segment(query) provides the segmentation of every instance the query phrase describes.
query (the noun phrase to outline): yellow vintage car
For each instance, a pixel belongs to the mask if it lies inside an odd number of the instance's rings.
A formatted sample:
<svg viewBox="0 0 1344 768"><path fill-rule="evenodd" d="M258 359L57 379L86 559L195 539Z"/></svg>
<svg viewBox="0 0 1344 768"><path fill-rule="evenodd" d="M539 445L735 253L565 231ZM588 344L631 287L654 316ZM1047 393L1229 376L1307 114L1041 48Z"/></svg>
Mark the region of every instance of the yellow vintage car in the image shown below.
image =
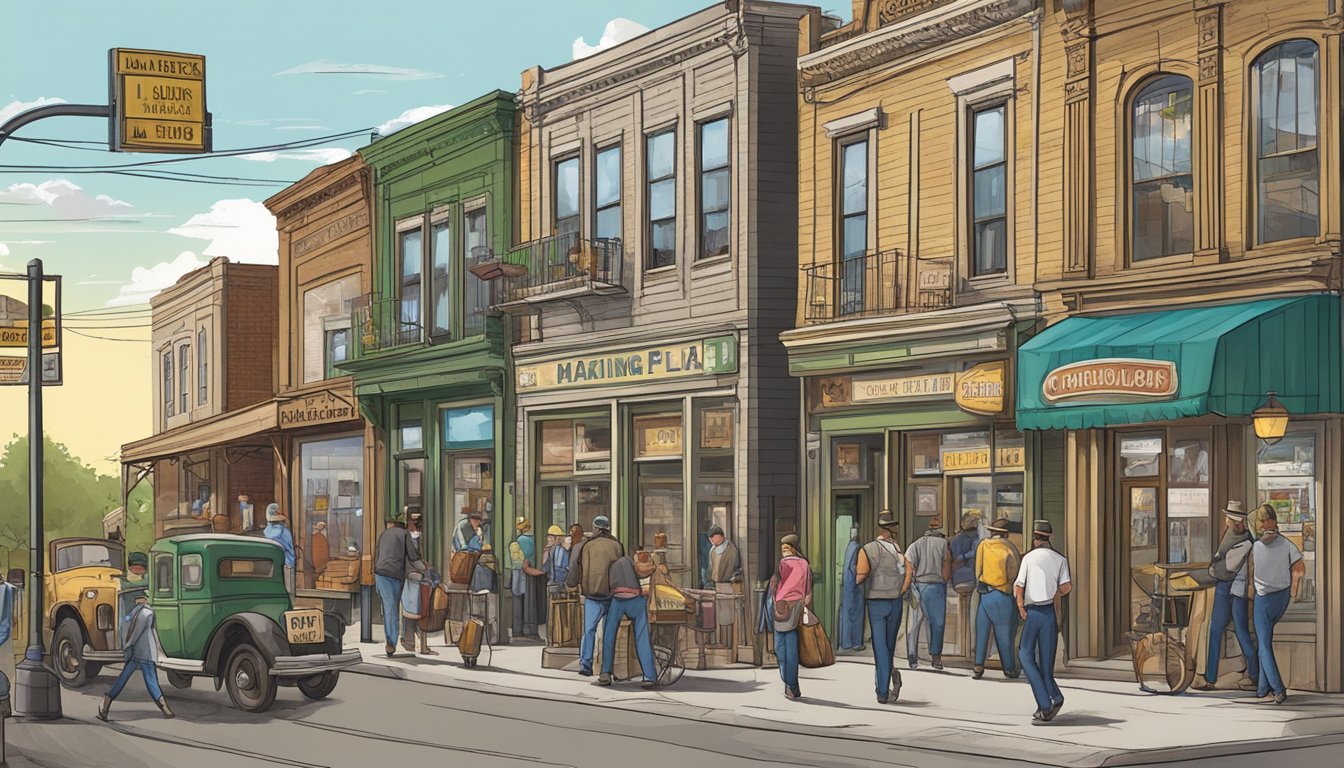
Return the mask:
<svg viewBox="0 0 1344 768"><path fill-rule="evenodd" d="M115 630L117 621L118 593L125 567L125 548L120 542L90 538L65 538L50 542L44 578L45 617L44 640L51 653L52 666L63 684L73 688L83 686L96 676L106 661L121 661L121 654L116 652Z"/></svg>

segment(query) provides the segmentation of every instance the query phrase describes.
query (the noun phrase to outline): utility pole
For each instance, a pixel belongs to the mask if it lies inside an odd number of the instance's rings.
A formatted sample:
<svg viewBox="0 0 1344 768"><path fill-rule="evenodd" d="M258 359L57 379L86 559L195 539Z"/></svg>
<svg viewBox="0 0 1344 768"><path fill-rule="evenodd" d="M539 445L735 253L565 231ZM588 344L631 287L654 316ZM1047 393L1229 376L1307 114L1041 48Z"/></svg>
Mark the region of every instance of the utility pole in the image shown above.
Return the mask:
<svg viewBox="0 0 1344 768"><path fill-rule="evenodd" d="M60 684L55 674L43 664L44 593L43 588L44 556L44 525L43 502L44 459L42 342L43 338L42 293L44 283L43 266L40 258L28 262L28 320L29 456L29 565L30 569L29 612L29 640L24 660L17 665L14 707L16 714L35 719L54 719L62 716Z"/></svg>

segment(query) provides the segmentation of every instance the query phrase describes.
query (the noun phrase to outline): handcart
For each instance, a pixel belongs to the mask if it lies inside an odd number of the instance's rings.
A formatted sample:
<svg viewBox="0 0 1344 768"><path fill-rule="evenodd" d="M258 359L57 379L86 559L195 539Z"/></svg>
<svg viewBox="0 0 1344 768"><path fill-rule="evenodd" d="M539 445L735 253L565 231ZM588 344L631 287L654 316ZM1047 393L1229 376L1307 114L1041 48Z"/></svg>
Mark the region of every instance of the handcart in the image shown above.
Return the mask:
<svg viewBox="0 0 1344 768"><path fill-rule="evenodd" d="M674 685L686 671L681 640L686 629L705 635L711 634L716 630L715 615L711 602L707 611L695 590L687 591L679 589L668 580L655 579L650 588L649 604L651 641L656 668L655 678L660 686Z"/></svg>
<svg viewBox="0 0 1344 768"><path fill-rule="evenodd" d="M1132 573L1133 582L1151 599L1150 608L1141 612L1134 631L1130 635L1136 680L1143 692L1171 695L1182 693L1191 685L1195 677L1193 637L1188 637L1194 599L1211 586L1205 568L1187 563L1176 564L1158 563L1135 568Z"/></svg>

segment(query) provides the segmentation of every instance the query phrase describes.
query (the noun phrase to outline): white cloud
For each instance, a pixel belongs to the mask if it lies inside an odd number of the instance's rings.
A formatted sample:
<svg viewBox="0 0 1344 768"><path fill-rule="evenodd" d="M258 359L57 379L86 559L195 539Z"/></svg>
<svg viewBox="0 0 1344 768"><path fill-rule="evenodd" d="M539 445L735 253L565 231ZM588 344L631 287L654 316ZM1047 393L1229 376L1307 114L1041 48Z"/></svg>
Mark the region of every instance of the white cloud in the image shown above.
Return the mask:
<svg viewBox="0 0 1344 768"><path fill-rule="evenodd" d="M16 100L0 107L0 124L6 123L9 119L18 114L33 108L55 104L65 103L64 99L57 98L39 97L36 101L24 102Z"/></svg>
<svg viewBox="0 0 1344 768"><path fill-rule="evenodd" d="M239 156L243 159L262 162L273 162L277 160L289 160L309 162L317 162L324 165L335 163L350 157L353 153L348 150L340 148L304 148L288 150L253 153Z"/></svg>
<svg viewBox="0 0 1344 768"><path fill-rule="evenodd" d="M24 218L79 219L96 219L135 216L131 211L133 207L130 203L102 194L91 196L80 187L67 179L51 179L40 184L16 183L0 191L0 204L7 204L27 206L45 206L45 208L35 208L32 212L40 211L43 215Z"/></svg>
<svg viewBox="0 0 1344 768"><path fill-rule="evenodd" d="M133 267L130 283L122 285L117 296L107 301L106 306L121 306L147 303L154 295L171 286L181 277L191 271L205 266L207 262L202 261L192 251L183 251L172 262L162 262L151 267Z"/></svg>
<svg viewBox="0 0 1344 768"><path fill-rule="evenodd" d="M201 252L207 257L225 256L234 262L268 264L278 264L278 239L275 219L262 203L246 199L226 199L214 203L209 212L194 215L183 224L168 230L170 234L210 241Z"/></svg>
<svg viewBox="0 0 1344 768"><path fill-rule="evenodd" d="M6 257L12 254L5 243L0 242L0 257Z"/></svg>
<svg viewBox="0 0 1344 768"><path fill-rule="evenodd" d="M414 107L405 111L395 118L378 126L376 130L379 134L384 136L452 109L454 105L449 104Z"/></svg>
<svg viewBox="0 0 1344 768"><path fill-rule="evenodd" d="M414 69L372 64L348 64L336 63L323 59L319 59L276 73L276 75L313 74L344 75L393 80L417 80L443 78L443 74Z"/></svg>
<svg viewBox="0 0 1344 768"><path fill-rule="evenodd" d="M387 91L382 89L362 89L353 92L352 95L365 95L380 94L387 93Z"/></svg>
<svg viewBox="0 0 1344 768"><path fill-rule="evenodd" d="M118 280L113 280L101 278L98 274L94 273L87 276L83 279L77 282L78 285L123 285L122 281Z"/></svg>
<svg viewBox="0 0 1344 768"><path fill-rule="evenodd" d="M287 125L275 126L276 130L329 130L328 126L313 124L301 124L299 125Z"/></svg>
<svg viewBox="0 0 1344 768"><path fill-rule="evenodd" d="M587 57L634 38L649 31L649 28L639 23L623 17L617 17L607 22L602 35L596 45L589 45L583 37L577 38L572 44L572 55L575 60Z"/></svg>

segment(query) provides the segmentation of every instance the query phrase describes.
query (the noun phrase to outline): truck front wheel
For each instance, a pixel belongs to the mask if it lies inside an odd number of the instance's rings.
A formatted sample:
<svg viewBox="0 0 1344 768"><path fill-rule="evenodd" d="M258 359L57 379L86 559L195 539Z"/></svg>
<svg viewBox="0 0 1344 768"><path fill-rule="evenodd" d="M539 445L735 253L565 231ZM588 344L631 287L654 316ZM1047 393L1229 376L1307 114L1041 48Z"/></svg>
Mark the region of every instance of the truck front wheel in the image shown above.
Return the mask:
<svg viewBox="0 0 1344 768"><path fill-rule="evenodd" d="M330 671L321 674L297 680L297 686L302 694L310 700L320 700L326 698L336 687L339 677L339 671Z"/></svg>
<svg viewBox="0 0 1344 768"><path fill-rule="evenodd" d="M234 648L227 661L225 679L229 695L235 707L246 712L265 712L271 708L275 700L278 686L276 679L269 674L269 667L264 656L252 644L244 643Z"/></svg>
<svg viewBox="0 0 1344 768"><path fill-rule="evenodd" d="M57 672L62 683L71 688L81 688L88 684L92 678L97 676L101 666L86 662L83 657L84 637L82 629L73 618L65 618L58 626L52 641L52 653L53 665Z"/></svg>

